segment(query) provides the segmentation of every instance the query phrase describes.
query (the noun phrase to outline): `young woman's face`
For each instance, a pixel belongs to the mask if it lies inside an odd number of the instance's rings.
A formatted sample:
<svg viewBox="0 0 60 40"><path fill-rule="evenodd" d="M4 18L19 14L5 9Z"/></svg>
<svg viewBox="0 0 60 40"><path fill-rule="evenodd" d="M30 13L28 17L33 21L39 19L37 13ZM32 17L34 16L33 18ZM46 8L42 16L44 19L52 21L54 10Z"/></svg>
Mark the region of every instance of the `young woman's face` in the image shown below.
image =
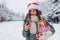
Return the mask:
<svg viewBox="0 0 60 40"><path fill-rule="evenodd" d="M37 13L36 9L30 9L30 13L33 15L36 15Z"/></svg>

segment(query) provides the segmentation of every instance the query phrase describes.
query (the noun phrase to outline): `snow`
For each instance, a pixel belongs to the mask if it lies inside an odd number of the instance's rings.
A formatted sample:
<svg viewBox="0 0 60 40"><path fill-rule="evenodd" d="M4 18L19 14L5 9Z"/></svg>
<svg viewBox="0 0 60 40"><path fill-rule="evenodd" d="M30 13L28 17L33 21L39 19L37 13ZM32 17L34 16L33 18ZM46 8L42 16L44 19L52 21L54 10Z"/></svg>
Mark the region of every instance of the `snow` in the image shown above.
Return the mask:
<svg viewBox="0 0 60 40"><path fill-rule="evenodd" d="M22 35L23 25L23 21L11 21L9 22L4 22L0 23L0 40L25 40L25 39ZM53 24L53 28L54 27L56 31L54 35L47 40L60 40L59 34L60 36L60 32L59 29L60 31L59 25L60 27L60 24Z"/></svg>
<svg viewBox="0 0 60 40"><path fill-rule="evenodd" d="M60 14L54 14L52 18L57 17L59 17L60 15Z"/></svg>
<svg viewBox="0 0 60 40"><path fill-rule="evenodd" d="M22 28L23 22L21 21L22 22L18 21L12 21L14 22L10 21L12 22L6 22L0 23L0 40L22 40L20 39L24 40L26 38L23 38L22 34L22 30L23 26Z"/></svg>

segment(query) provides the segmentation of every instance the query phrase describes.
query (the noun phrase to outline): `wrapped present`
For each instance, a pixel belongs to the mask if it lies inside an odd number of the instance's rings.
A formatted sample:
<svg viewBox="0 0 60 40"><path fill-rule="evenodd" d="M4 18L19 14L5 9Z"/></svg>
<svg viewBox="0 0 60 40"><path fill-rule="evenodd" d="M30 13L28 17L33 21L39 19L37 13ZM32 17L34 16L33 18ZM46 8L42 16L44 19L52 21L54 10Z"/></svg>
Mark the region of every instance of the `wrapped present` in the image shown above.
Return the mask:
<svg viewBox="0 0 60 40"><path fill-rule="evenodd" d="M40 21L38 25L39 25L40 29L39 32L41 33L46 32L51 29L47 22L48 21L43 20L45 21Z"/></svg>

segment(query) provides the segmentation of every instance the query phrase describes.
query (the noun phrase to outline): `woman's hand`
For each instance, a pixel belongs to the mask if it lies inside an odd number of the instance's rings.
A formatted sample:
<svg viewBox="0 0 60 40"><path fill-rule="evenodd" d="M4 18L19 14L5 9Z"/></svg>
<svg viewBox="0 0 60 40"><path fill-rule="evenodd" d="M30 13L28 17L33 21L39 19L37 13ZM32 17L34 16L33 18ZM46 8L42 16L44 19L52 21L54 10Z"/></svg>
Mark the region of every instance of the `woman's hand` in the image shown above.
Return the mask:
<svg viewBox="0 0 60 40"><path fill-rule="evenodd" d="M23 26L25 27L25 31L28 31L29 27L30 29L30 24L27 23Z"/></svg>

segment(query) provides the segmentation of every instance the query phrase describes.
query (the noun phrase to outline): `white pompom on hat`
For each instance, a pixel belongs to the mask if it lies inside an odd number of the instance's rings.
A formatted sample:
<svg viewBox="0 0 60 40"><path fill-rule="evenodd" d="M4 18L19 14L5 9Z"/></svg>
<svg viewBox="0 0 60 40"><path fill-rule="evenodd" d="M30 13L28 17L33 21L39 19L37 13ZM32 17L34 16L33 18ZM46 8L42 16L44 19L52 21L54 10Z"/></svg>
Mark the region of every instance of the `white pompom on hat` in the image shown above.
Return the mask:
<svg viewBox="0 0 60 40"><path fill-rule="evenodd" d="M27 6L29 10L32 9L38 9L39 11L39 3L37 2L32 2L27 5Z"/></svg>

